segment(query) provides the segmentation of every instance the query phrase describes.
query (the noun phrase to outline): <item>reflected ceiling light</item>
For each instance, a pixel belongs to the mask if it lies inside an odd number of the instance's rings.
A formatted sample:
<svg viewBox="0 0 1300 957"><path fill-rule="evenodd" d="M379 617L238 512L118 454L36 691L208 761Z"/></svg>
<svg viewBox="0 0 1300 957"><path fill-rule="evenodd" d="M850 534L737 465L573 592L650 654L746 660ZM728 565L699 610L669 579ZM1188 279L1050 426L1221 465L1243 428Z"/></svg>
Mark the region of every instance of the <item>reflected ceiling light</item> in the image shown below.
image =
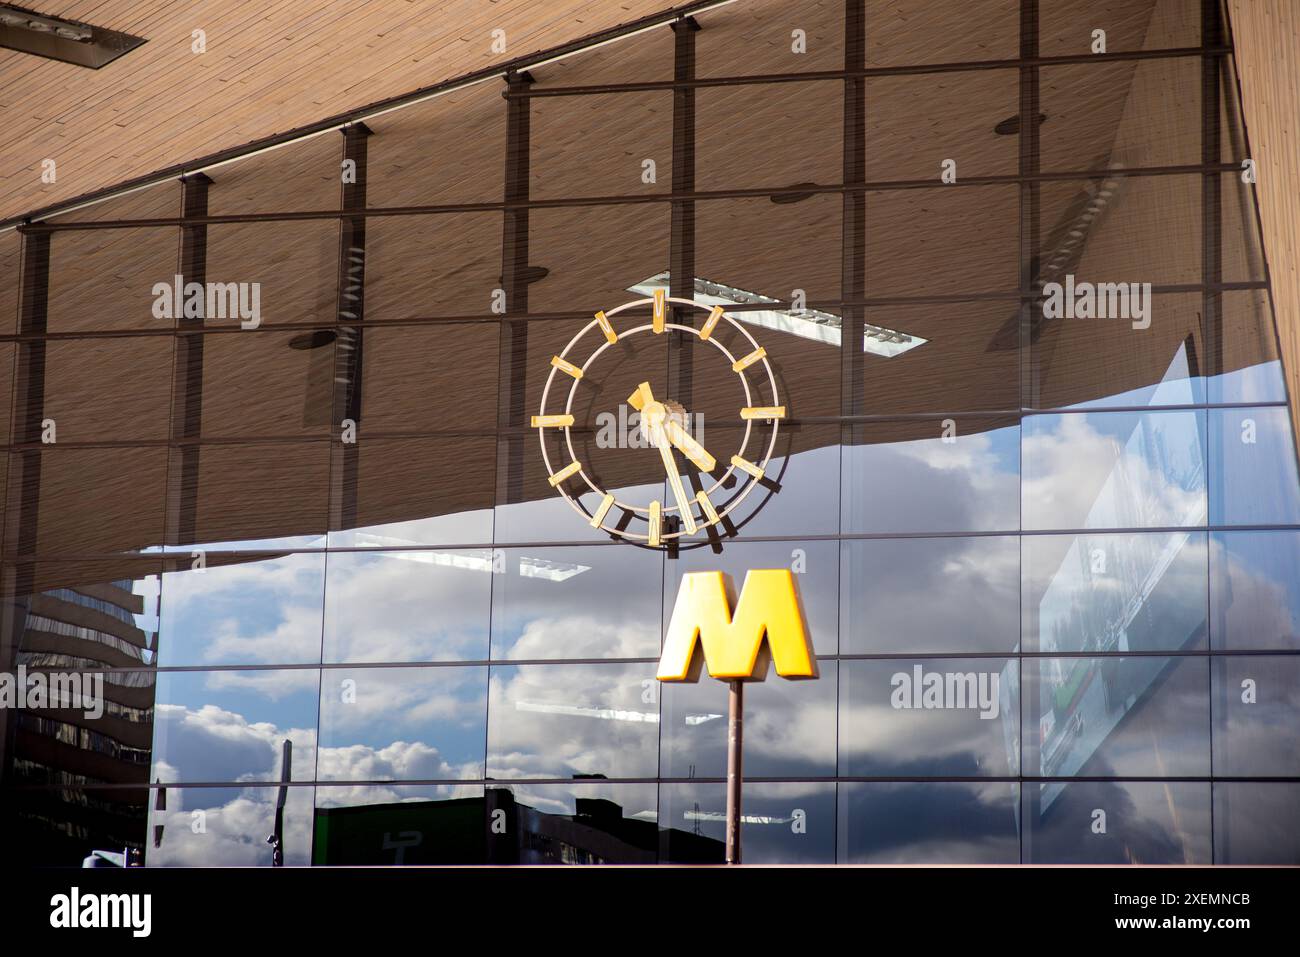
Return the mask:
<svg viewBox="0 0 1300 957"><path fill-rule="evenodd" d="M99 68L145 42L142 38L76 21L41 14L19 7L5 4L0 6L0 47L92 68Z"/></svg>
<svg viewBox="0 0 1300 957"><path fill-rule="evenodd" d="M723 715L715 713L693 715L689 714L685 716L685 724L688 726L696 726L704 724L714 720L722 719Z"/></svg>
<svg viewBox="0 0 1300 957"><path fill-rule="evenodd" d="M712 305L773 304L771 309L738 311L728 314L741 322L775 330L840 347L842 318L816 309L794 310L781 306L779 300L709 280L695 278L693 299ZM869 324L864 322L863 351L884 358L892 358L927 343L928 339ZM669 288L669 273L665 271L631 287L628 291L652 297L655 290Z"/></svg>
<svg viewBox="0 0 1300 957"><path fill-rule="evenodd" d="M540 578L552 581L561 582L590 570L591 566L558 562L545 559L528 557L519 557L519 573L521 577L527 577Z"/></svg>
<svg viewBox="0 0 1300 957"><path fill-rule="evenodd" d="M725 812L688 810L684 812L684 820L695 822L726 822L726 816ZM794 819L790 817L778 817L762 815L741 814L741 823L750 824L790 824Z"/></svg>
<svg viewBox="0 0 1300 957"><path fill-rule="evenodd" d="M593 708L519 700L515 702L517 711L562 715L639 723L658 724L659 714L618 709Z"/></svg>
<svg viewBox="0 0 1300 957"><path fill-rule="evenodd" d="M1017 135L1020 131L1020 116L1017 114L1001 121L994 126L994 133L1001 135ZM1047 119L1046 114L1038 113L1038 125L1042 125Z"/></svg>

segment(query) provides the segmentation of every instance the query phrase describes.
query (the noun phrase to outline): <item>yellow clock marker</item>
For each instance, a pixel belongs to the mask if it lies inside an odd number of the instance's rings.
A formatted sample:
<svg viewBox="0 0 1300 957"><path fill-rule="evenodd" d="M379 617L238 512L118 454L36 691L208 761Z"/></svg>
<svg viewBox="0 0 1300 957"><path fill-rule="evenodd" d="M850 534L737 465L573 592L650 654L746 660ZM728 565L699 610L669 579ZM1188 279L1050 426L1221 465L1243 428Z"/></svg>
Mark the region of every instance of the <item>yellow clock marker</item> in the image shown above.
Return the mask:
<svg viewBox="0 0 1300 957"><path fill-rule="evenodd" d="M751 462L738 455L733 455L731 459L731 464L757 479L761 479L764 474L763 469Z"/></svg>
<svg viewBox="0 0 1300 957"><path fill-rule="evenodd" d="M665 332L666 312L666 290L661 288L654 290L654 301L652 326L653 330L656 334Z"/></svg>
<svg viewBox="0 0 1300 957"><path fill-rule="evenodd" d="M649 539L648 544L652 547L659 547L661 540L661 503L657 500L650 502L649 513Z"/></svg>
<svg viewBox="0 0 1300 957"><path fill-rule="evenodd" d="M583 373L581 368L557 355L552 357L551 365L578 380L582 379Z"/></svg>
<svg viewBox="0 0 1300 957"><path fill-rule="evenodd" d="M563 427L571 427L574 423L574 416L570 414L553 414L549 415L534 415L531 419L532 428Z"/></svg>
<svg viewBox="0 0 1300 957"><path fill-rule="evenodd" d="M761 346L749 354L734 362L732 368L734 372L740 372L766 357L766 353L765 348Z"/></svg>
<svg viewBox="0 0 1300 957"><path fill-rule="evenodd" d="M581 463L575 460L564 468L548 477L548 481L551 486L555 487L568 478L580 471L581 467Z"/></svg>
<svg viewBox="0 0 1300 957"><path fill-rule="evenodd" d="M709 316L700 331L699 338L703 341L707 341L723 316L723 306L714 306Z"/></svg>
<svg viewBox="0 0 1300 957"><path fill-rule="evenodd" d="M618 335L603 310L595 313L595 318L608 343L612 345L618 341Z"/></svg>
<svg viewBox="0 0 1300 957"><path fill-rule="evenodd" d="M599 528L616 500L612 493L606 493L596 511L593 515L589 523L594 528Z"/></svg>
<svg viewBox="0 0 1300 957"><path fill-rule="evenodd" d="M780 419L785 417L785 406L774 406L772 407L745 407L740 410L741 418L745 420L761 420Z"/></svg>

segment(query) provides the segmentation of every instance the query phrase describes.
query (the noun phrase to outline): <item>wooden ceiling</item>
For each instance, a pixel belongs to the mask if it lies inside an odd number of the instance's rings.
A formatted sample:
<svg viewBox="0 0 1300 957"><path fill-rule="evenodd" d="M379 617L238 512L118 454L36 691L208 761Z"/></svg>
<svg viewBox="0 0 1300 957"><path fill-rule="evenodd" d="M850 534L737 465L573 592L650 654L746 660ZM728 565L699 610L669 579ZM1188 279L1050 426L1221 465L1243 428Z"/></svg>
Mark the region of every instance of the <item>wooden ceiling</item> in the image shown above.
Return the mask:
<svg viewBox="0 0 1300 957"><path fill-rule="evenodd" d="M667 0L385 0L364 3L317 0L226 0L197 4L171 0L26 0L25 5L45 14L81 21L147 38L146 44L97 71L0 48L0 220L87 194L185 160L207 155L575 40L679 5ZM43 159L57 161L57 182L41 183ZM205 30L207 52L192 53L192 31ZM492 52L492 30L505 30L506 52Z"/></svg>

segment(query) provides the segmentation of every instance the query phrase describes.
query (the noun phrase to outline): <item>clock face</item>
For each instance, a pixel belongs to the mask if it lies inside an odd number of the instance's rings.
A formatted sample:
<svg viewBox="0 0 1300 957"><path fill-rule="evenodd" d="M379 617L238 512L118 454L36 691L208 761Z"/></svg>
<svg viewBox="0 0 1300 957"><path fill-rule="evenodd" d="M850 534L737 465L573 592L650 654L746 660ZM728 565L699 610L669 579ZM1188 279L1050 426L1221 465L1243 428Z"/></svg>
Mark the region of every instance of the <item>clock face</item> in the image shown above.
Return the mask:
<svg viewBox="0 0 1300 957"><path fill-rule="evenodd" d="M787 416L766 351L745 327L724 312L722 306L669 296L660 288L652 298L637 299L595 315L551 361L539 411L530 422L537 429L549 482L589 526L655 549L706 538L729 525L727 518L765 479L781 420ZM587 419L594 409L612 418L615 410L598 408L615 396L627 405L639 436L638 453L665 483L661 496L630 502L600 484L600 445L583 439L594 433L596 423ZM694 353L693 381L731 379L736 400L726 411L714 442L702 427L702 420L683 402L654 384L666 365L645 356L665 357L674 339ZM696 310L692 326L669 321L671 304ZM652 322L638 325L623 313L651 304ZM581 395L599 381L599 398Z"/></svg>

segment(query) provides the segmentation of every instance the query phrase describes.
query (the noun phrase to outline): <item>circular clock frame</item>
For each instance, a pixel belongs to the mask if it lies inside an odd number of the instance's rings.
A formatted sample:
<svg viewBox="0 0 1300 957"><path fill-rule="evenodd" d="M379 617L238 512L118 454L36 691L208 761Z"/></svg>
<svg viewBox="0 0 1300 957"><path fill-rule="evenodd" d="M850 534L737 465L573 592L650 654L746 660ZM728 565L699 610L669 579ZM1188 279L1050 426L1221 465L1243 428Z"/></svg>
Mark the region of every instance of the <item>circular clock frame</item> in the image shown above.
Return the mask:
<svg viewBox="0 0 1300 957"><path fill-rule="evenodd" d="M733 492L714 520L703 514L695 516L698 533L716 524L739 507L762 479L738 468L733 460L704 492L709 495L724 487L729 478L738 473L748 479L738 492ZM600 320L593 318L570 339L558 357L577 366L585 377L588 370L605 352L628 337L648 333L657 334L652 322L617 332L617 341L612 343L600 333L602 341L579 366L568 358L585 336L600 327ZM732 372L740 378L747 406L755 404L747 372L760 362L770 388L773 406L780 406L776 377L765 351L756 364ZM691 334L715 347L727 361L730 370L738 358L712 335L705 339L702 328L664 321L663 333ZM651 534L620 529L606 524L611 508L595 527L617 537L651 545ZM781 419L772 417L770 435L761 459L753 463L765 474L776 446ZM590 524L593 516L560 481L555 487L572 509ZM751 354L760 348L752 333L724 311L719 320L727 322L751 347ZM716 305L687 298L664 296L664 310L670 304L685 306L711 313ZM538 425L537 429L544 463L548 474L555 474L545 432L556 427ZM603 313L607 320L636 307L655 303L653 296L630 301ZM558 369L553 363L541 395L539 415L544 416ZM650 507L624 502L615 496L611 505L649 520ZM678 530L659 533L659 548L668 547L674 540L690 538L682 521ZM576 473L591 491L603 498L608 493L588 474L585 464L580 464ZM572 417L574 400L582 378L574 377L567 392L563 413ZM741 445L735 456L742 458L750 443L756 419L746 419ZM571 462L580 462L573 446L571 425L558 426L564 432L564 444ZM661 507L661 520L680 512L679 505L665 501ZM696 500L691 498L688 507L695 509Z"/></svg>

